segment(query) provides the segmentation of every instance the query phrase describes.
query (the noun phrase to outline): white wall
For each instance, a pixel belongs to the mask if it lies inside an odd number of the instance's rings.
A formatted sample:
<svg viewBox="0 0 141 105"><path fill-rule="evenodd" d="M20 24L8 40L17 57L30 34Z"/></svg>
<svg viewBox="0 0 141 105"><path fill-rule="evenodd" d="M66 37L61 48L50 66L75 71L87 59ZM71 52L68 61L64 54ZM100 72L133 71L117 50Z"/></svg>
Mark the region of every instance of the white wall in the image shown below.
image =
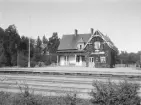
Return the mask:
<svg viewBox="0 0 141 105"><path fill-rule="evenodd" d="M82 59L81 57L79 62L76 62L76 66L82 66Z"/></svg>
<svg viewBox="0 0 141 105"><path fill-rule="evenodd" d="M67 64L67 65L71 64L70 65L72 64L78 66L86 66L86 62L81 62L83 61L77 62L76 61L75 55L70 55L68 56L67 57L68 61L66 63L65 58L65 56L60 56L60 65L63 66ZM82 58L81 59L82 61Z"/></svg>
<svg viewBox="0 0 141 105"><path fill-rule="evenodd" d="M70 55L69 57L68 55L68 60L69 64L76 64L75 55Z"/></svg>
<svg viewBox="0 0 141 105"><path fill-rule="evenodd" d="M60 64L61 66L65 65L65 57L64 56L60 56Z"/></svg>

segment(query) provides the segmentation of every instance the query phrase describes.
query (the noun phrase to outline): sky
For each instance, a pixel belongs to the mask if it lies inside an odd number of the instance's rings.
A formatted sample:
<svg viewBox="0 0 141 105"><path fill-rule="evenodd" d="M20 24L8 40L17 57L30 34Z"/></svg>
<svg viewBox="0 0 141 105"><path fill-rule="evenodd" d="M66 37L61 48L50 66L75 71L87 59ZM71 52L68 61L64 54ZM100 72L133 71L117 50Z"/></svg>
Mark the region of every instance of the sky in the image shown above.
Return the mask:
<svg viewBox="0 0 141 105"><path fill-rule="evenodd" d="M46 35L47 38L51 37L53 32L58 32L58 34L60 38L65 34L72 34L74 33L74 29L78 29L78 33L90 33L90 28L92 28L96 31L97 30L101 31L104 35L108 35L114 43L117 48L121 51L134 52L141 50L141 0L0 0L0 27L5 28L12 24L15 24L20 35L24 35L33 38L37 38L37 36L43 37L41 36Z"/></svg>

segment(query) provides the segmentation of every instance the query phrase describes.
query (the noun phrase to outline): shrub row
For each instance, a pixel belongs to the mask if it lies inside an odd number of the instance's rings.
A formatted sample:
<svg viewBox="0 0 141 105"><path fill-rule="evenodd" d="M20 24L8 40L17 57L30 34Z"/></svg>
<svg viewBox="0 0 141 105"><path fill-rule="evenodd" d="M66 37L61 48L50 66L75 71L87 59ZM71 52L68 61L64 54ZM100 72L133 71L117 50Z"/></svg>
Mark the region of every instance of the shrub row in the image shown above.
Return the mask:
<svg viewBox="0 0 141 105"><path fill-rule="evenodd" d="M23 94L23 93L18 94L3 92L2 90L0 93L0 105L90 105L90 102L87 100L76 98L76 96L74 95L70 95L57 97L49 96L45 96L30 94L27 95L27 93Z"/></svg>
<svg viewBox="0 0 141 105"><path fill-rule="evenodd" d="M125 80L124 81L117 83L109 81L107 83L98 81L94 81L93 84L94 88L91 92L90 95L93 97L89 100L81 99L77 98L77 94L67 94L66 96L54 97L48 96L34 95L32 91L31 93L28 85L26 85L23 87L19 86L19 88L21 91L21 93L17 94L4 92L0 92L0 105L140 105L141 101L141 99L138 95L139 88L140 88L139 84L129 82Z"/></svg>
<svg viewBox="0 0 141 105"><path fill-rule="evenodd" d="M92 97L91 102L95 105L140 105L141 99L139 96L139 92L140 86L138 83L132 83L126 80L122 81L121 81L118 83L113 82L109 80L107 83L98 81L94 81L93 84L94 88L95 87L93 91L92 90L91 95L93 98Z"/></svg>

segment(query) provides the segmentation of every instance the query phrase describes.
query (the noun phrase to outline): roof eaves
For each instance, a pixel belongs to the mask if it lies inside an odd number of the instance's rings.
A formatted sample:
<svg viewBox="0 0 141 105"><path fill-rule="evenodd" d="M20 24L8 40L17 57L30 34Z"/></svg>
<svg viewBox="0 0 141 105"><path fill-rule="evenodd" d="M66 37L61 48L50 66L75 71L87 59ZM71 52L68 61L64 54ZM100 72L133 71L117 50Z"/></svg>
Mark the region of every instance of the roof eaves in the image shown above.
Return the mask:
<svg viewBox="0 0 141 105"><path fill-rule="evenodd" d="M95 30L98 31L100 35L102 38L103 40L104 38L104 40L110 48L114 50L114 51L118 51L116 50L118 49L114 48L116 46L112 44L111 41L112 40L108 40L105 38L106 36L102 34L99 30Z"/></svg>

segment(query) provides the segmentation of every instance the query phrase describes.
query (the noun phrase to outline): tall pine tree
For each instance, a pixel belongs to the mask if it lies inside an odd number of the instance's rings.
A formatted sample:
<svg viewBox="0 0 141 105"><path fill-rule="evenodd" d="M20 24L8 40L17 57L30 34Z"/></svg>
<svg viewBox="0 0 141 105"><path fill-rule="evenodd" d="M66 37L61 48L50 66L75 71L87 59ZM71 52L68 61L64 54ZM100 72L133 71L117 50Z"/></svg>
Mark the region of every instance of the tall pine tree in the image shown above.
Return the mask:
<svg viewBox="0 0 141 105"><path fill-rule="evenodd" d="M16 66L17 64L17 54L20 42L20 37L18 33L15 25L9 25L9 26L5 31L4 44L3 44L5 51L4 52L6 56L7 61L6 64L7 65L12 66Z"/></svg>
<svg viewBox="0 0 141 105"><path fill-rule="evenodd" d="M48 49L49 49L49 53L56 53L57 50L60 43L60 39L58 37L58 33L56 32L54 32L52 36L52 37L49 38Z"/></svg>
<svg viewBox="0 0 141 105"><path fill-rule="evenodd" d="M43 42L42 46L43 54L45 55L47 53L48 49L48 41L46 37L45 36L44 34L42 41Z"/></svg>
<svg viewBox="0 0 141 105"><path fill-rule="evenodd" d="M38 37L36 43L34 54L33 59L34 61L39 62L41 60L42 50L42 46L41 48L42 42L39 36Z"/></svg>

